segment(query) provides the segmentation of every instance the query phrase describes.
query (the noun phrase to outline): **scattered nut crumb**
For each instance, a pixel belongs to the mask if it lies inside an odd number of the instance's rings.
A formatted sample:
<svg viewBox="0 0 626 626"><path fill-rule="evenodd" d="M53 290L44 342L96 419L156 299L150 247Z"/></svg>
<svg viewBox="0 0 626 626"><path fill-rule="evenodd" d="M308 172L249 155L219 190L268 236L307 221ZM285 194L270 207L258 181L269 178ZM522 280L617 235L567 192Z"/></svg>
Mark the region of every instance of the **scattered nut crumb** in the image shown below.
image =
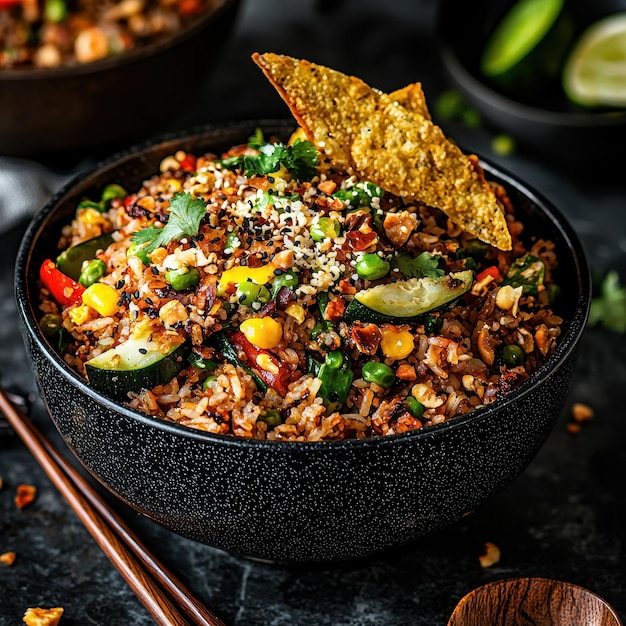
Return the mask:
<svg viewBox="0 0 626 626"><path fill-rule="evenodd" d="M21 484L17 486L17 489L15 499L16 506L21 509L27 506L33 502L36 496L36 487L31 485Z"/></svg>
<svg viewBox="0 0 626 626"><path fill-rule="evenodd" d="M3 479L0 475L0 491L3 487Z"/></svg>
<svg viewBox="0 0 626 626"><path fill-rule="evenodd" d="M594 418L594 412L592 408L585 404L581 403L575 403L572 407L572 419L576 422L581 423L589 421Z"/></svg>
<svg viewBox="0 0 626 626"><path fill-rule="evenodd" d="M578 423L572 421L567 423L566 427L569 433L574 434L578 434L581 430L581 425Z"/></svg>
<svg viewBox="0 0 626 626"><path fill-rule="evenodd" d="M62 615L63 615L64 609L60 607L45 609L37 607L38 608L28 608L24 615L23 620L28 626L57 626Z"/></svg>
<svg viewBox="0 0 626 626"><path fill-rule="evenodd" d="M5 565L11 566L14 562L16 558L16 553L14 552L5 552L7 553L0 554L0 563L7 564Z"/></svg>
<svg viewBox="0 0 626 626"><path fill-rule="evenodd" d="M482 568L490 567L496 564L500 561L501 552L498 546L490 542L486 542L484 548L484 552L479 557L480 564Z"/></svg>

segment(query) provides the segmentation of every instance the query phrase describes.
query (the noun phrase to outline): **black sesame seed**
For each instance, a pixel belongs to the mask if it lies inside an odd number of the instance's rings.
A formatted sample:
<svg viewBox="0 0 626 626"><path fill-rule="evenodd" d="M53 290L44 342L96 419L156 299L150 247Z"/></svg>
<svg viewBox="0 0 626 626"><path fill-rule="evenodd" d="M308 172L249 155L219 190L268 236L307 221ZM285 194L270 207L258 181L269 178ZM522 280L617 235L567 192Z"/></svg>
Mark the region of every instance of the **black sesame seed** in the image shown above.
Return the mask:
<svg viewBox="0 0 626 626"><path fill-rule="evenodd" d="M124 279L120 279L116 284L116 289L120 289L125 285L125 281Z"/></svg>
<svg viewBox="0 0 626 626"><path fill-rule="evenodd" d="M147 354L148 350L145 348L139 348L138 352L139 351L142 354Z"/></svg>

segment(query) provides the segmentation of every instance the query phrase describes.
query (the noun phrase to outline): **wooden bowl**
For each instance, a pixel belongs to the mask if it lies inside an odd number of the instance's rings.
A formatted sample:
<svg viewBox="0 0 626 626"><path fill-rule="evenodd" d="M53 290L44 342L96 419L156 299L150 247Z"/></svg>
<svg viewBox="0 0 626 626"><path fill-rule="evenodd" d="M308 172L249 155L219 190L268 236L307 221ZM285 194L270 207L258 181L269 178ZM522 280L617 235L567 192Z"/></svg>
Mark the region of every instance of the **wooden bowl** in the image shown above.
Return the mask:
<svg viewBox="0 0 626 626"><path fill-rule="evenodd" d="M448 622L448 626L527 626L531 624L538 626L623 626L613 608L603 599L589 590L571 583L551 579L531 578L514 578L495 581L474 589L460 601Z"/></svg>

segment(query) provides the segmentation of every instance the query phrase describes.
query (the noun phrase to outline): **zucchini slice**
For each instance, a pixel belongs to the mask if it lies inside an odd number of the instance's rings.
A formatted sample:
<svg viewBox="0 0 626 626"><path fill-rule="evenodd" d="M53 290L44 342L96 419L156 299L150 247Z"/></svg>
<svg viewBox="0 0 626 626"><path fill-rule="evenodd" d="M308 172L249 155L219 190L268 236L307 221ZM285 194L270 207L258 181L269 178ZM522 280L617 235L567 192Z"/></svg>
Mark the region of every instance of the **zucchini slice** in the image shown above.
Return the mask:
<svg viewBox="0 0 626 626"><path fill-rule="evenodd" d="M139 391L145 388L149 389L168 382L181 371L186 364L185 358L188 351L187 343L179 343L172 346L168 352L163 353L156 342L150 340L149 336L130 338L123 343L93 358L85 363L86 374L90 384L99 391L116 399L126 399L129 391Z"/></svg>
<svg viewBox="0 0 626 626"><path fill-rule="evenodd" d="M436 279L428 277L416 278L375 286L357 293L354 300L347 307L344 317L348 323L355 321L370 322L390 321L400 323L414 321L422 315L448 304L468 291L473 284L473 273L470 269L448 274Z"/></svg>
<svg viewBox="0 0 626 626"><path fill-rule="evenodd" d="M83 262L95 258L96 252L101 249L106 249L113 241L112 233L105 233L71 247L64 251L57 257L56 261L58 269L66 275L77 281L80 275Z"/></svg>

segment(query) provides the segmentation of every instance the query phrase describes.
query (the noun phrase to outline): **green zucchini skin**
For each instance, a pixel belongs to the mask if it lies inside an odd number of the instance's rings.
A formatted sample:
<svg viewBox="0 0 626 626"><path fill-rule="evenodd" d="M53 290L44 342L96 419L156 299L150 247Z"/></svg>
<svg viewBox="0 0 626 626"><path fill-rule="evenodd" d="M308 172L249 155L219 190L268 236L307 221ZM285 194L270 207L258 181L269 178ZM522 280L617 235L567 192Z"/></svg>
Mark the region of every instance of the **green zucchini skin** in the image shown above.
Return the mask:
<svg viewBox="0 0 626 626"><path fill-rule="evenodd" d="M107 233L85 241L69 248L63 252L57 257L56 262L58 269L64 274L77 281L80 275L82 265L84 261L94 259L97 251L101 249L106 249L113 241L112 233Z"/></svg>
<svg viewBox="0 0 626 626"><path fill-rule="evenodd" d="M189 347L187 343L175 345L169 353L156 355L153 351L146 354L147 365L137 365L121 367L107 367L107 362L114 353L119 354L119 348L125 345L125 350L138 349L145 341L130 339L124 343L85 363L86 375L91 386L106 395L118 400L127 400L129 391L139 392L143 389L149 389L168 382L186 366Z"/></svg>
<svg viewBox="0 0 626 626"><path fill-rule="evenodd" d="M419 302L415 301L415 306L407 307L412 309L412 315L390 315L365 304L358 299L359 294L350 302L344 314L344 319L348 324L357 321L368 323L382 323L403 324L421 321L424 315L449 305L467 292L473 284L473 273L470 269L444 276L437 280L425 278L402 281L403 285L413 285L420 289L427 284L426 298ZM373 293L380 294L381 302L381 309L386 310L393 306L385 301L385 292L389 289L395 289L398 283L384 285L380 285L360 293L369 296ZM365 298L370 305L374 299L369 297Z"/></svg>

